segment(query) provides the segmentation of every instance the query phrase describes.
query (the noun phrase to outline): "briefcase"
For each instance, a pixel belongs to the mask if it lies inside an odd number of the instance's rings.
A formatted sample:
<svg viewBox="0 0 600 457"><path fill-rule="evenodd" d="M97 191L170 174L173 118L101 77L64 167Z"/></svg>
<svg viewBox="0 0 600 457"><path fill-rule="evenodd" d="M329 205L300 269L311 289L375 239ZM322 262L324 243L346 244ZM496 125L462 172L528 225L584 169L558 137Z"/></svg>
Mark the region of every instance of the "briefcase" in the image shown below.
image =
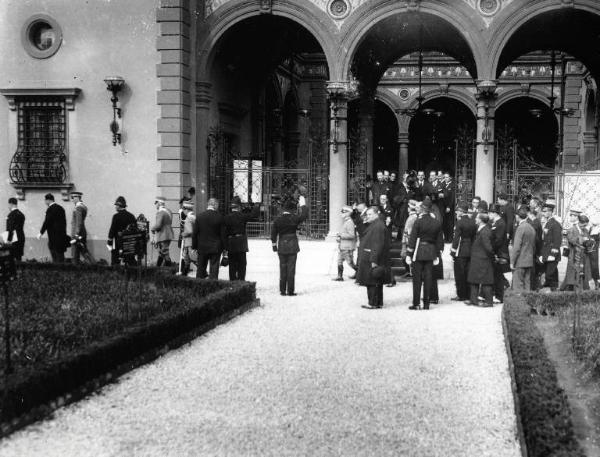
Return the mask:
<svg viewBox="0 0 600 457"><path fill-rule="evenodd" d="M562 250L562 256L567 257L569 256L570 252L570 248L568 247L563 247Z"/></svg>

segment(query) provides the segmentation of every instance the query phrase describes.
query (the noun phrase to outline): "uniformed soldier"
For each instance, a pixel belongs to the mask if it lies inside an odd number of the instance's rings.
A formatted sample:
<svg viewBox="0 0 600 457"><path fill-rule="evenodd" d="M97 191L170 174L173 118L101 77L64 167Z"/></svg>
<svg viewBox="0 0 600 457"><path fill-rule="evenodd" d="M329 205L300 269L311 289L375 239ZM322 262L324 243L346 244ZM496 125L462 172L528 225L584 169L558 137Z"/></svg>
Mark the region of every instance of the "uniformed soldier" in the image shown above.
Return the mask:
<svg viewBox="0 0 600 457"><path fill-rule="evenodd" d="M558 269L558 263L561 257L560 250L562 242L562 226L559 220L553 214L556 205L553 200L547 200L542 207L542 211L547 221L542 231L542 246L539 261L542 265L541 268L546 277L542 287L549 287L553 292L559 287Z"/></svg>
<svg viewBox="0 0 600 457"><path fill-rule="evenodd" d="M172 228L172 219L171 212L165 207L166 201L164 197L156 197L155 204L157 210L155 223L151 228L154 238L153 242L156 246L159 252L158 253L157 266L163 265L169 267L172 263L169 251L171 240L174 240L174 234Z"/></svg>
<svg viewBox="0 0 600 457"><path fill-rule="evenodd" d="M297 254L300 250L297 235L298 226L308 218L308 208L305 202L305 198L301 195L298 199L298 204L293 197L287 198L283 201L283 211L282 215L276 218L272 226L271 235L272 247L273 251L278 253L280 264L280 295L285 295L292 296L296 295L295 290L295 274ZM300 215L296 214L297 206L300 206L301 211Z"/></svg>
<svg viewBox="0 0 600 457"><path fill-rule="evenodd" d="M230 204L231 212L224 217L226 248L229 261L229 280L245 280L247 263L246 254L248 251L248 241L246 231L246 226L249 221L257 219L260 213L260 205L253 205L250 211L242 211L242 206L241 199L235 195Z"/></svg>
<svg viewBox="0 0 600 457"><path fill-rule="evenodd" d="M411 268L413 277L413 304L408 308L414 311L420 309L421 284L423 286L423 308L427 310L430 306L430 294L432 286L433 270L434 261L436 264L440 261L439 256L444 246L441 220L431 217L432 204L430 199L426 198L420 206L420 214L415 222L410 235L407 250L407 256L406 260L407 264L412 264Z"/></svg>
<svg viewBox="0 0 600 457"><path fill-rule="evenodd" d="M107 247L111 254L111 265L117 265L121 262L120 243L120 238L123 232L131 226L136 224L136 220L135 216L126 210L127 204L125 198L121 196L118 196L114 204L116 212L112 218L111 224L108 235ZM136 264L135 256L128 256L122 259L126 265L132 266Z"/></svg>
<svg viewBox="0 0 600 457"><path fill-rule="evenodd" d="M185 276L189 273L192 261L191 257L192 245L192 240L195 221L194 204L191 200L185 200L181 203L183 226L181 233L181 248L180 271L178 274Z"/></svg>
<svg viewBox="0 0 600 457"><path fill-rule="evenodd" d="M70 242L72 246L72 262L77 265L80 261L80 254L86 263L93 264L94 261L86 246L87 238L87 233L85 225L85 221L87 214L87 207L82 201L82 192L71 192L70 196L75 206L72 214L71 227L71 240Z"/></svg>

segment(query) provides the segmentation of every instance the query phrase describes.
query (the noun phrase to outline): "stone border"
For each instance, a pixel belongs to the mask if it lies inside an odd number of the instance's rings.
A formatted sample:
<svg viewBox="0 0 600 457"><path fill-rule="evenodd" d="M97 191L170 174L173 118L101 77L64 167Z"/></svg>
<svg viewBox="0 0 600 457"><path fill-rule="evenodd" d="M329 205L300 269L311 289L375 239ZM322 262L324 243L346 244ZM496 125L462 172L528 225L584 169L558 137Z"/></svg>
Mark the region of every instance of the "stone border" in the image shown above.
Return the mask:
<svg viewBox="0 0 600 457"><path fill-rule="evenodd" d="M191 185L191 122L190 118L191 108L191 18L189 0L161 0L156 12L158 31L156 47L160 60L156 68L156 73L160 86L157 95L157 104L160 110L160 115L157 121L157 130L160 139L157 151L157 159L160 165L160 171L157 177L157 193L174 203L166 205L172 210L178 208L176 204L183 194L185 189Z"/></svg>
<svg viewBox="0 0 600 457"><path fill-rule="evenodd" d="M135 358L118 366L99 377L87 382L82 386L73 391L59 397L49 403L38 406L27 413L9 422L0 424L0 438L5 437L17 430L49 416L55 411L60 408L80 400L104 386L116 381L120 376L141 366L151 362L170 351L178 348L220 325L260 305L260 299L255 299L196 328L173 339L164 345L150 350Z"/></svg>
<svg viewBox="0 0 600 457"><path fill-rule="evenodd" d="M63 37L62 29L56 20L47 14L36 14L27 19L22 28L21 35L21 42L26 52L32 57L38 59L46 59L53 56L59 49L62 43ZM31 33L34 27L43 23L48 24L55 33L55 40L49 48L45 49L40 49L32 41Z"/></svg>

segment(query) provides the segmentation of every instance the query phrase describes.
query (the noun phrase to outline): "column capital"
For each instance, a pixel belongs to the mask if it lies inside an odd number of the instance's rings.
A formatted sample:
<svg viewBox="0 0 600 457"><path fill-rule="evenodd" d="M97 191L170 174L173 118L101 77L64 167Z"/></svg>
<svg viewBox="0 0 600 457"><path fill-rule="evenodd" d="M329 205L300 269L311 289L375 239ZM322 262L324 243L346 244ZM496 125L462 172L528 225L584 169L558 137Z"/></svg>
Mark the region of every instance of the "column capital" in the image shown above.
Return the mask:
<svg viewBox="0 0 600 457"><path fill-rule="evenodd" d="M475 94L476 100L480 103L488 105L493 103L492 102L496 99L497 95L496 91L497 87L497 80L477 80L477 93Z"/></svg>
<svg viewBox="0 0 600 457"><path fill-rule="evenodd" d="M403 144L409 144L409 133L407 132L405 133L399 133L398 138L398 143Z"/></svg>
<svg viewBox="0 0 600 457"><path fill-rule="evenodd" d="M344 100L346 101L351 98L358 94L358 82L354 80L350 81L328 81L326 84L326 88L329 95L330 99L335 100Z"/></svg>

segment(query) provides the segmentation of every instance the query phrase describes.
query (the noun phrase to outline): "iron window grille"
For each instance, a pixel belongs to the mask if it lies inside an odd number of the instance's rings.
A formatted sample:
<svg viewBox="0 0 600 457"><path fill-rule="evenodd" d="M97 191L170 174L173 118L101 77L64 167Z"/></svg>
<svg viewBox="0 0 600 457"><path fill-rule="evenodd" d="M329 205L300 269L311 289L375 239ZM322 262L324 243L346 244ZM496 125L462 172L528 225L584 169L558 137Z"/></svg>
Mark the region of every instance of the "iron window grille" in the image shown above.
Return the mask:
<svg viewBox="0 0 600 457"><path fill-rule="evenodd" d="M11 161L9 172L12 183L17 184L63 184L67 178L66 110L64 97L37 97L35 98L24 98L18 101L18 143L17 150Z"/></svg>

